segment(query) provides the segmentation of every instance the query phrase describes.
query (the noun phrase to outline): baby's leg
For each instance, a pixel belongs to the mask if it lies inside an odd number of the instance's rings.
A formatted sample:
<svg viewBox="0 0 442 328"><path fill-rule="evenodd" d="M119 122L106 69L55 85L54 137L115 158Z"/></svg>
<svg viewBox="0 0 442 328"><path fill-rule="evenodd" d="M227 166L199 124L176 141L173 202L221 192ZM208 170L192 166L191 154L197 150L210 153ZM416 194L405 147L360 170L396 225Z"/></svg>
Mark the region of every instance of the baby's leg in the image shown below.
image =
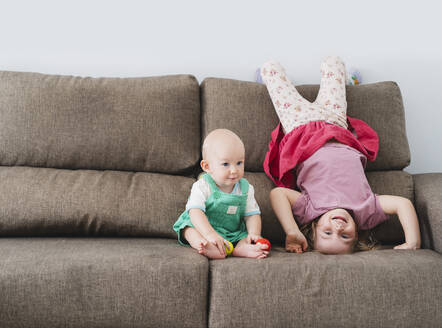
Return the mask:
<svg viewBox="0 0 442 328"><path fill-rule="evenodd" d="M347 129L347 123L346 114L347 110L346 93L346 70L343 62L338 56L331 56L324 58L321 64L321 78L320 89L315 103L325 109L326 122L338 125Z"/></svg>
<svg viewBox="0 0 442 328"><path fill-rule="evenodd" d="M244 257L261 259L266 257L270 253L269 252L265 250L267 249L267 245L259 244L248 244L247 242L247 238L242 238L238 243L235 248L233 252L233 256Z"/></svg>
<svg viewBox="0 0 442 328"><path fill-rule="evenodd" d="M298 92L295 87L286 75L284 68L277 61L269 61L262 66L261 71L262 80L266 85L276 111L285 133L289 132L298 126L306 123L306 113L311 112L311 103L304 99Z"/></svg>
<svg viewBox="0 0 442 328"><path fill-rule="evenodd" d="M195 228L191 227L187 227L183 229L183 237L189 242L190 246L198 251L198 253L203 255L211 259L221 259L225 258L225 255L222 255L216 246L206 240Z"/></svg>

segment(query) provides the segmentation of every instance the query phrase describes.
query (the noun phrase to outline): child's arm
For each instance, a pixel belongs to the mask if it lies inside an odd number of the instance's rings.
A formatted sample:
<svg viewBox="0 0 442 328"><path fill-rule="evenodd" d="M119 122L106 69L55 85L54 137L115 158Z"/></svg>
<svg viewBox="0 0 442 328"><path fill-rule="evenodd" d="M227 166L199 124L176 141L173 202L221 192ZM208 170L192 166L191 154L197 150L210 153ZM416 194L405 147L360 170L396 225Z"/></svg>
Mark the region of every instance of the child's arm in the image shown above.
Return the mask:
<svg viewBox="0 0 442 328"><path fill-rule="evenodd" d="M255 242L259 239L261 238L261 216L258 214L253 214L255 215L251 215L244 218L245 219L246 227L248 232L247 243Z"/></svg>
<svg viewBox="0 0 442 328"><path fill-rule="evenodd" d="M196 230L209 242L216 246L222 255L226 255L225 246L225 242L224 238L219 235L214 229L211 225L206 216L204 212L200 209L196 208L191 208L189 212L190 219Z"/></svg>
<svg viewBox="0 0 442 328"><path fill-rule="evenodd" d="M286 188L279 187L272 190L270 194L270 199L272 207L286 234L286 250L292 252L302 253L302 251L306 251L308 247L307 240L300 230L293 216L292 210L292 206L301 194L297 191Z"/></svg>
<svg viewBox="0 0 442 328"><path fill-rule="evenodd" d="M404 231L405 237L405 243L394 247L396 249L416 249L420 248L421 243L419 225L416 213L413 205L410 200L403 197L398 196L384 195L379 195L378 198L380 202L381 207L386 214L396 214L398 217Z"/></svg>

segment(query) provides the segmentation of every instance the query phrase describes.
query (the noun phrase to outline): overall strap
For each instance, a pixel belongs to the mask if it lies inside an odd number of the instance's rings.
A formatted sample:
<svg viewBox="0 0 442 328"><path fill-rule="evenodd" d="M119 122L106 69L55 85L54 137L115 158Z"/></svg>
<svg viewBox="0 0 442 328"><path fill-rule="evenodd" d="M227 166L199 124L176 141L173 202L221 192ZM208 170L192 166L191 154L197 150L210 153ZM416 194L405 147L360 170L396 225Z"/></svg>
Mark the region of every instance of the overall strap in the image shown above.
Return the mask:
<svg viewBox="0 0 442 328"><path fill-rule="evenodd" d="M242 178L240 180L240 184L241 192L244 196L245 195L248 193L249 185L248 181L244 178Z"/></svg>
<svg viewBox="0 0 442 328"><path fill-rule="evenodd" d="M209 185L210 188L212 193L215 193L213 192L218 191L218 188L212 177L207 173L203 175L203 177Z"/></svg>

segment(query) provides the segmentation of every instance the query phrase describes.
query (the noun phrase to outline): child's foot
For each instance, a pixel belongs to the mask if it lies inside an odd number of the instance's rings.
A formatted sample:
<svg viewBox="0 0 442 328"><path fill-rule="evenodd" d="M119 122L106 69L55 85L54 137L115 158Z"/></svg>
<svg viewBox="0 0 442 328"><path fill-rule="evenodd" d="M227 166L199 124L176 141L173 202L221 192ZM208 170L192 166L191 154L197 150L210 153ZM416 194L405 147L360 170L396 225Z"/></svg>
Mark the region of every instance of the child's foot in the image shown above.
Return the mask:
<svg viewBox="0 0 442 328"><path fill-rule="evenodd" d="M201 254L211 259L223 259L227 256L221 254L218 248L214 245L208 242L204 243L202 240L197 248L196 248L199 254Z"/></svg>
<svg viewBox="0 0 442 328"><path fill-rule="evenodd" d="M234 256L243 257L254 258L261 259L266 257L270 253L269 252L265 250L269 247L267 245L259 244L242 244L244 245L239 245L234 249L233 254Z"/></svg>

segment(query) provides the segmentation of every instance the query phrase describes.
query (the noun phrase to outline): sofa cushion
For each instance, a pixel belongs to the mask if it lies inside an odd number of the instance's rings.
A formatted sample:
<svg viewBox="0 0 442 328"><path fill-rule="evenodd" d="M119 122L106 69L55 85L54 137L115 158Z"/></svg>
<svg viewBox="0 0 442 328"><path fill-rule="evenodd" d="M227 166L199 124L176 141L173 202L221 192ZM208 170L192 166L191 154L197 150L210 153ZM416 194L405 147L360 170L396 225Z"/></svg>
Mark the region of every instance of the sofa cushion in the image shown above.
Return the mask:
<svg viewBox="0 0 442 328"><path fill-rule="evenodd" d="M246 152L245 169L249 171L263 171L263 163L270 139L270 134L277 124L277 116L273 108L272 103L265 86L257 83L248 82L236 80L215 78L206 78L201 85L202 135L202 140L211 131L218 128L226 128L232 130L243 140Z"/></svg>
<svg viewBox="0 0 442 328"><path fill-rule="evenodd" d="M265 86L257 83L217 78L206 78L202 84L202 135L203 139L214 128L229 128L239 135L243 139L246 150L246 170L251 171L263 171L263 163L268 147L271 132L277 125L278 119ZM385 170L402 169L410 163L410 155L408 143L405 131L405 119L401 94L396 82L380 82L347 87L348 115L365 121L377 131L380 139L380 148L377 160L367 166L367 170ZM295 87L308 101L314 101L319 89L319 85L303 85Z"/></svg>
<svg viewBox="0 0 442 328"><path fill-rule="evenodd" d="M1 327L98 327L207 327L208 260L189 248L179 246L176 241L160 239L97 239L20 238L10 239L2 238L0 242L0 288L1 294L0 309Z"/></svg>
<svg viewBox="0 0 442 328"><path fill-rule="evenodd" d="M367 172L367 179L372 189L376 194L383 195L395 195L404 197L414 202L414 184L412 175L404 171L381 171L377 172ZM373 234L376 240L385 244L399 244L404 242L404 232L397 215L388 215L389 219L373 229Z"/></svg>
<svg viewBox="0 0 442 328"><path fill-rule="evenodd" d="M200 116L199 85L194 76L184 75L140 78L89 78L2 71L0 77L0 165L20 165L44 167L78 169L99 169L179 173L192 167L197 163L200 156Z"/></svg>
<svg viewBox="0 0 442 328"><path fill-rule="evenodd" d="M430 250L406 251L386 250L361 252L349 255L325 255L314 252L299 254L287 253L280 249L272 249L271 257L261 260L232 258L222 261L211 261L209 327L235 327L239 322L244 327L414 327L439 327L442 320L442 255Z"/></svg>
<svg viewBox="0 0 442 328"><path fill-rule="evenodd" d="M26 167L0 167L0 236L50 236L54 235L99 236L144 236L167 237L176 239L176 235L172 229L173 224L184 209L188 195L194 180L190 178L155 173L110 171L52 169Z"/></svg>
<svg viewBox="0 0 442 328"><path fill-rule="evenodd" d="M420 223L420 229L422 240L422 247L433 249L442 254L442 199L441 195L442 187L442 173L425 173L421 174L413 175L413 180L415 184L415 193L416 209Z"/></svg>
<svg viewBox="0 0 442 328"><path fill-rule="evenodd" d="M283 244L285 240L285 234L271 206L269 196L271 191L274 187L273 182L263 173L245 172L245 178L254 186L255 194L255 198L261 210L262 228L262 236L268 239L273 244Z"/></svg>
<svg viewBox="0 0 442 328"><path fill-rule="evenodd" d="M277 244L284 244L285 240L285 234L271 207L269 196L271 190L274 186L271 180L263 173L246 172L245 176L255 189L255 197L262 213L262 233L264 237ZM374 192L378 194L391 194L405 197L413 201L414 200L413 187L413 180L411 175L403 171L380 171L378 172L367 172L367 178ZM403 242L404 237L403 230L396 215L389 215L390 219L381 224L373 229L374 236L381 244L398 244Z"/></svg>

